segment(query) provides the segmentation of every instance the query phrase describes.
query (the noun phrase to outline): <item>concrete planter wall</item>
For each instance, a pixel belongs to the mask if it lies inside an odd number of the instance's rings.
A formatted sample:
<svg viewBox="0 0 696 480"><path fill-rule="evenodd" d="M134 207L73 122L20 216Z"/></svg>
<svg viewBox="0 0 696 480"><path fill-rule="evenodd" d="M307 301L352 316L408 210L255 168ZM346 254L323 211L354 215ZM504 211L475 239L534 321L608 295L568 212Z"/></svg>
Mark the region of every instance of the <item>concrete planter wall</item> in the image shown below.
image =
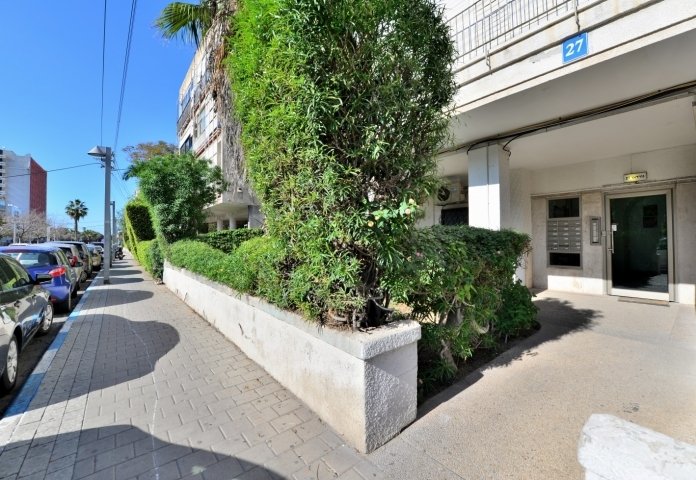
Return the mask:
<svg viewBox="0 0 696 480"><path fill-rule="evenodd" d="M416 417L417 369L417 342L420 338L420 325L411 321L396 322L368 333L344 331L318 327L297 315L280 309L258 298L246 295L165 262L164 281L167 287L265 369L278 381L302 400L326 422L343 435L354 447L363 452L370 452L395 436Z"/></svg>

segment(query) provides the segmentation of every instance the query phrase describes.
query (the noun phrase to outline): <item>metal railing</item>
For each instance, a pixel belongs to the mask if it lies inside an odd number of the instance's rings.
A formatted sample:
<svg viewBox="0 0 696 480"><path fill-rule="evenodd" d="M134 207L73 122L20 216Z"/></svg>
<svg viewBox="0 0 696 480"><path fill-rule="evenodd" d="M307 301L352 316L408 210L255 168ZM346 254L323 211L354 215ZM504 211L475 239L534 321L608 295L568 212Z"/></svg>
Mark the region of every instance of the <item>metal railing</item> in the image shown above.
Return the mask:
<svg viewBox="0 0 696 480"><path fill-rule="evenodd" d="M190 99L184 108L177 121L177 131L180 135L188 123L191 117L191 104Z"/></svg>
<svg viewBox="0 0 696 480"><path fill-rule="evenodd" d="M448 21L452 37L457 53L455 68L459 67L472 60L484 56L493 49L515 37L525 33L564 14L576 11L577 5L585 3L590 0L478 0Z"/></svg>

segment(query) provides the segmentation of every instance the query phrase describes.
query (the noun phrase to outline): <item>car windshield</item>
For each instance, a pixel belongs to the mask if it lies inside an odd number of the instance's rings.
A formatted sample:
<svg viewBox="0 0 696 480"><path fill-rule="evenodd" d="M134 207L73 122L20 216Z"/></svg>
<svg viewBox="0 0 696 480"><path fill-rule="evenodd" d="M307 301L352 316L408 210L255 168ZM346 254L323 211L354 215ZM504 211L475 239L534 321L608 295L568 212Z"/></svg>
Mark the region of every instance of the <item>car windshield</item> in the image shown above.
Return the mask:
<svg viewBox="0 0 696 480"><path fill-rule="evenodd" d="M57 263L54 257L48 253L44 252L7 252L7 254L14 258L22 265L26 267L45 266L55 265Z"/></svg>

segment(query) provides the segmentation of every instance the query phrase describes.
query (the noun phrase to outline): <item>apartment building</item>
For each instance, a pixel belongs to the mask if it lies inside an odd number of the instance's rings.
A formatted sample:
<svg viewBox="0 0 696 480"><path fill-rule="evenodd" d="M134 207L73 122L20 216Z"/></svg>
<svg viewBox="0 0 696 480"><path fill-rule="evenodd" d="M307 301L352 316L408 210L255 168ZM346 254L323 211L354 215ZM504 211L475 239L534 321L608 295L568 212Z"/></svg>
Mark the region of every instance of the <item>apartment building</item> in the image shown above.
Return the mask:
<svg viewBox="0 0 696 480"><path fill-rule="evenodd" d="M218 115L215 97L216 93L212 87L211 71L208 66L209 58L206 47L208 38L196 51L179 91L177 133L180 153L191 152L200 157L209 160L212 164L220 167L230 184L230 188L219 196L216 202L206 208L206 219L210 230L219 230L246 227L258 227L263 224L258 205L246 183L240 184L232 181L232 176L236 174L235 166L225 154L223 147L223 124Z"/></svg>
<svg viewBox="0 0 696 480"><path fill-rule="evenodd" d="M694 304L696 296L696 1L678 0L442 0L458 53L456 68L457 93L451 123L452 142L439 155L439 170L446 184L427 206L424 224L463 223L494 229L509 228L531 234L534 249L517 275L530 287L600 295L613 295Z"/></svg>
<svg viewBox="0 0 696 480"><path fill-rule="evenodd" d="M0 209L17 214L28 213L32 211L45 215L47 202L47 173L29 154L21 156L9 150L0 150Z"/></svg>

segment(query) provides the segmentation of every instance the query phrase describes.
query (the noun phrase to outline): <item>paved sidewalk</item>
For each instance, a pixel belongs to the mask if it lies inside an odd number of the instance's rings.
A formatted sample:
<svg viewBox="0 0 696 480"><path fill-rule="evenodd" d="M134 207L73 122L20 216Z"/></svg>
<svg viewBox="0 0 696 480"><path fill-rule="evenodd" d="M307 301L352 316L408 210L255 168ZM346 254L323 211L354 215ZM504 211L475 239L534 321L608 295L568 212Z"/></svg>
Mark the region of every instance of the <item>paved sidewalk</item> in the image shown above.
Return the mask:
<svg viewBox="0 0 696 480"><path fill-rule="evenodd" d="M53 359L25 413L7 417L0 421L0 479L207 479L267 479L272 478L356 480L382 478L367 458L350 447L308 408L161 285L157 285L132 262L120 260L112 270L112 284L104 285L96 281Z"/></svg>
<svg viewBox="0 0 696 480"><path fill-rule="evenodd" d="M618 297L565 294L545 291L537 300L541 330L489 364L420 407L419 418L398 437L371 454L370 458L388 478L427 480L486 479L564 480L585 478L576 456L582 426L593 413L607 413L696 445L696 314L693 306L674 304L663 306L619 301Z"/></svg>

